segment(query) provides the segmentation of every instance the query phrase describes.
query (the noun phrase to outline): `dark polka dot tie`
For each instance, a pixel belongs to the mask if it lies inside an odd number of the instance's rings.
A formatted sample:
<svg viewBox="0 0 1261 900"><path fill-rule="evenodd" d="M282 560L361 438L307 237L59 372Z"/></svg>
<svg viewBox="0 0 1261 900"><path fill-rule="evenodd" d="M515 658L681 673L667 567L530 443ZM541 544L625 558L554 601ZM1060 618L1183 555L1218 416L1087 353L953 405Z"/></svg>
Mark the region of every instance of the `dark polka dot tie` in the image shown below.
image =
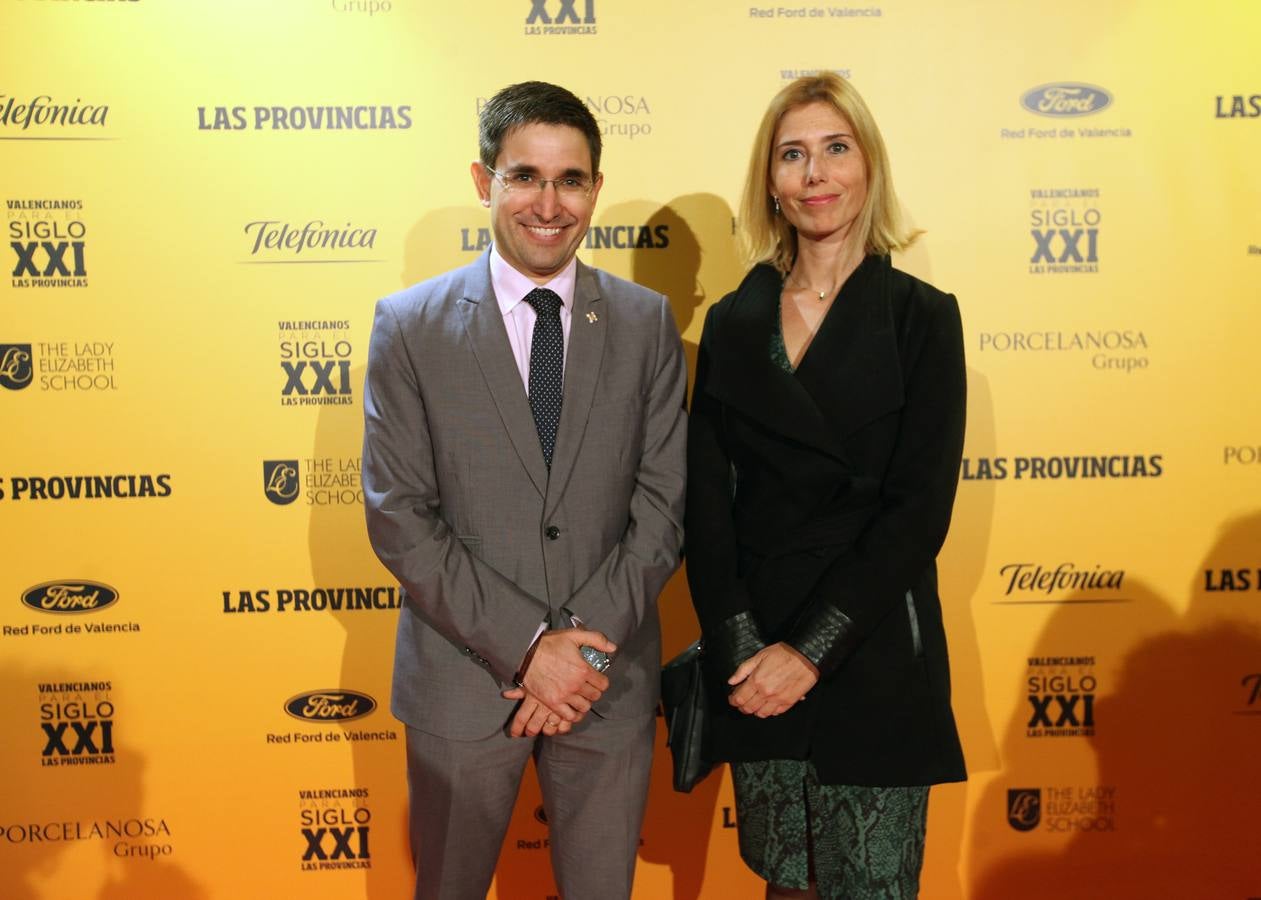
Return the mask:
<svg viewBox="0 0 1261 900"><path fill-rule="evenodd" d="M549 289L535 288L523 299L534 308L536 314L530 355L528 396L545 461L550 470L562 405L563 365L563 333L559 313L562 304L560 296Z"/></svg>

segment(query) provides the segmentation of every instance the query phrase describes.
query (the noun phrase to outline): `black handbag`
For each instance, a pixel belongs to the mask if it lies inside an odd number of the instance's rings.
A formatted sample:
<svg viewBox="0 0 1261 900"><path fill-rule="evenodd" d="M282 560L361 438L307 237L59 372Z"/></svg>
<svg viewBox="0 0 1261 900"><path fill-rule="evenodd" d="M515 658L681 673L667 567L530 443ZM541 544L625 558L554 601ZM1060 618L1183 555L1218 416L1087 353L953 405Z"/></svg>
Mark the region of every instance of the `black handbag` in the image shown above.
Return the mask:
<svg viewBox="0 0 1261 900"><path fill-rule="evenodd" d="M702 673L702 640L697 640L663 666L661 677L661 693L667 729L667 743L673 759L673 786L675 791L688 792L711 771L714 763L704 758L703 751L709 716Z"/></svg>

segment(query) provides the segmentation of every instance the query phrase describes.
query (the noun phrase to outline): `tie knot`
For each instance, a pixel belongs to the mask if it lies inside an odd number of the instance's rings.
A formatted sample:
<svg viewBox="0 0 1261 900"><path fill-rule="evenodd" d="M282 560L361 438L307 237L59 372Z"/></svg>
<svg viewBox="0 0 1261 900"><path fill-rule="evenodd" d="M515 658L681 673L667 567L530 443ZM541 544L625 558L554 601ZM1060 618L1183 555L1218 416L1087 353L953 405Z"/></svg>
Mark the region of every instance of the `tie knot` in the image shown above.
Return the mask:
<svg viewBox="0 0 1261 900"><path fill-rule="evenodd" d="M544 288L536 288L526 295L524 300L533 307L537 314L541 316L557 316L562 303L560 296L552 290Z"/></svg>

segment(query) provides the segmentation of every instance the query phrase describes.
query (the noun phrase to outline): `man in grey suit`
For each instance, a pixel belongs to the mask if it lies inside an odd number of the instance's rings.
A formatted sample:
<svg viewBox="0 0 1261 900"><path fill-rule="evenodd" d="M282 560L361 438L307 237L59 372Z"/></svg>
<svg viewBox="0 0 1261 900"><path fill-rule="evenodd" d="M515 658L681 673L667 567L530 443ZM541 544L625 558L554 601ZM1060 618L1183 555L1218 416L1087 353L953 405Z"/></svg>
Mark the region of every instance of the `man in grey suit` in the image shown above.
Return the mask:
<svg viewBox="0 0 1261 900"><path fill-rule="evenodd" d="M400 581L405 597L397 635L392 710L406 724L412 845L417 867L416 898L484 898L490 884L527 759L534 757L549 823L553 867L563 896L574 899L624 897L630 893L652 755L660 660L657 595L679 563L685 464L685 367L679 336L665 297L576 261L601 185L599 126L579 98L557 86L530 82L507 87L485 105L480 116L480 161L471 165L475 187L492 217L493 247L475 262L382 299L377 306L366 377L363 476L369 535L377 555Z"/></svg>

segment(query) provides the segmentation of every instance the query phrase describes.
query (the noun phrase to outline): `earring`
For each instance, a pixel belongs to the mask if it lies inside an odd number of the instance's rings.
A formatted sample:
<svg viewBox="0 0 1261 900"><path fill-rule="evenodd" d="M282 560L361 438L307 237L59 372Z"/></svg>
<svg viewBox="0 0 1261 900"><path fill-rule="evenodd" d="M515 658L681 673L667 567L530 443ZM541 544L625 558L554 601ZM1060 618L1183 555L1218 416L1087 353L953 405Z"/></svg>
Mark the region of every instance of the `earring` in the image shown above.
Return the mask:
<svg viewBox="0 0 1261 900"><path fill-rule="evenodd" d="M781 209L780 204L778 197L773 196L774 210L777 215L781 213Z"/></svg>

